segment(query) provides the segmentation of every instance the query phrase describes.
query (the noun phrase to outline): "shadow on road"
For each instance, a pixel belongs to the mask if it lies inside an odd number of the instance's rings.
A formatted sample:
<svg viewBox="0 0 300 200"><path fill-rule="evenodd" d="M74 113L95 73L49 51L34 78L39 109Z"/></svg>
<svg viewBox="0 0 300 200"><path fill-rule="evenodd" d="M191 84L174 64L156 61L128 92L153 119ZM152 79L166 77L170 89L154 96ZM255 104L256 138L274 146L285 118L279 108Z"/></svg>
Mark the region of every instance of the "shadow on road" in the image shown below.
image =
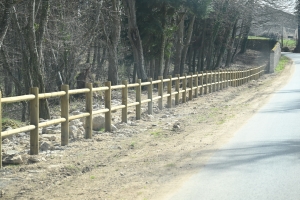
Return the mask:
<svg viewBox="0 0 300 200"><path fill-rule="evenodd" d="M274 158L280 160L284 158L285 160L290 159L290 162L293 162L299 166L300 162L300 140L293 141L287 140L288 141L276 142L261 142L257 145L249 145L243 144L244 147L228 149L222 149L213 157L217 158L210 163L205 166L212 170L225 170L229 168L242 166L245 165L254 164L258 162L268 162L268 159L274 161Z"/></svg>

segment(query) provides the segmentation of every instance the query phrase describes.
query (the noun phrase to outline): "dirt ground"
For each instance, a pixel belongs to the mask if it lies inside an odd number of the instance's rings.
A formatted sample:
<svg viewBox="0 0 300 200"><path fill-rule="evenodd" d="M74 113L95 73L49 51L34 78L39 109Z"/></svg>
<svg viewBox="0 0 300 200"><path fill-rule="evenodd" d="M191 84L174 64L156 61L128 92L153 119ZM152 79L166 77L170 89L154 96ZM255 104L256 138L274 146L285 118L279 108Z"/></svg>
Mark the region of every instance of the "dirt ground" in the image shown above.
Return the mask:
<svg viewBox="0 0 300 200"><path fill-rule="evenodd" d="M215 151L233 137L236 131L263 105L267 102L273 92L285 84L293 71L293 67L290 63L281 73L263 75L258 81L252 81L242 86L236 88L230 87L220 91L202 96L170 109L165 108L161 111L154 109L155 113L151 116L144 111L142 119L138 121L134 120L134 111L129 115L130 120L129 124L121 124L124 128L112 133L94 132L93 139L85 139L81 138L71 141L69 145L60 149L60 151L49 151L36 157L41 161L36 163L5 166L0 172L0 198L5 199L108 199L148 200L153 199L166 199L180 187L182 183L204 166L207 160ZM112 116L120 115L119 111Z"/></svg>

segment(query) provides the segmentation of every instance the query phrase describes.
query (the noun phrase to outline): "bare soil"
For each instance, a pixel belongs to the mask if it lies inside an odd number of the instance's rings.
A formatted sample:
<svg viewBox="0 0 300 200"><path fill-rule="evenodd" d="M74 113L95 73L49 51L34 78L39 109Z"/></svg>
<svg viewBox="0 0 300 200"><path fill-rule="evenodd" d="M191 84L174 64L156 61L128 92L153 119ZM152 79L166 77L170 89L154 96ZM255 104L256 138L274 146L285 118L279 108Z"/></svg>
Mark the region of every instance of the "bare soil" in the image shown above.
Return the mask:
<svg viewBox="0 0 300 200"><path fill-rule="evenodd" d="M266 74L257 81L252 81L240 87L229 87L223 90L202 96L170 109L165 108L161 111L156 108L153 116L147 114L145 109L141 120L134 120L135 113L133 109L129 118L132 122L120 125L125 127L114 133L94 132L93 139L86 139L80 138L72 141L69 145L58 152L41 153L38 157L42 161L32 164L28 163L20 165L9 165L0 170L0 198L5 199L137 199L167 199L186 180L193 174L200 170L213 153L230 139L235 133L260 107L266 103L272 94L286 83L293 72L293 67L291 63L281 72L274 74ZM121 116L118 111L114 116ZM23 155L24 159L30 155Z"/></svg>

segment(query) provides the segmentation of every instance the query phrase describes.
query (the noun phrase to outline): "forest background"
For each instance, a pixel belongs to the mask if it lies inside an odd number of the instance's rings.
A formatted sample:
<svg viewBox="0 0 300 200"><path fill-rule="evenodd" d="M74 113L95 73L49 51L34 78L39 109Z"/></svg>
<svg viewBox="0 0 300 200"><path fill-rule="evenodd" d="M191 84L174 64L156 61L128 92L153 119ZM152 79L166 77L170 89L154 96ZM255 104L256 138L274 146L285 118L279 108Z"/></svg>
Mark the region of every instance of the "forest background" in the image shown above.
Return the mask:
<svg viewBox="0 0 300 200"><path fill-rule="evenodd" d="M153 0L24 0L1 0L0 5L0 88L4 96L26 95L31 87L38 87L40 93L58 91L62 84L68 84L71 88L84 88L86 82L92 82L96 85L100 85L105 81L111 81L112 85L119 84L123 78L135 83L138 78L145 82L149 78L156 79L160 76L172 75L209 70L228 68L234 63L237 54L245 54L247 42L254 16L258 14L256 10L263 10L267 6L282 10L291 10L294 6L294 2L285 0ZM50 118L49 106L47 100L40 100L40 117L46 119ZM22 121L25 121L27 106L26 102L22 102ZM269 13L260 12L261 16Z"/></svg>

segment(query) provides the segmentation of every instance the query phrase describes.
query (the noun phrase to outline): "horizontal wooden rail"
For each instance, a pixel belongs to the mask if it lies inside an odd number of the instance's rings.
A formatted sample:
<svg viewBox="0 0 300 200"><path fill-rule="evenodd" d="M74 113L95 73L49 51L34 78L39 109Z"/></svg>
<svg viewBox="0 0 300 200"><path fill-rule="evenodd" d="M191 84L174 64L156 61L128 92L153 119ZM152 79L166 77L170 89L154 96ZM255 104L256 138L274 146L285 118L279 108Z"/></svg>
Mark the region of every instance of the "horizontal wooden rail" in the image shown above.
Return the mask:
<svg viewBox="0 0 300 200"><path fill-rule="evenodd" d="M103 113L109 112L109 109L103 109L99 110L93 111L93 115L95 115Z"/></svg>
<svg viewBox="0 0 300 200"><path fill-rule="evenodd" d="M151 102L151 99L146 99L141 101L142 104L145 103Z"/></svg>
<svg viewBox="0 0 300 200"><path fill-rule="evenodd" d="M67 120L64 118L58 118L60 119L56 119L44 122L39 123L39 128L45 127L60 123L64 122Z"/></svg>
<svg viewBox="0 0 300 200"><path fill-rule="evenodd" d="M114 86L111 86L111 89L120 89L125 88L125 85L118 85Z"/></svg>
<svg viewBox="0 0 300 200"><path fill-rule="evenodd" d="M70 116L69 117L69 121L70 121L81 118L90 116L90 113L81 113L81 114Z"/></svg>
<svg viewBox="0 0 300 200"><path fill-rule="evenodd" d="M135 83L131 84L128 84L127 87L130 88L131 87L135 87L139 86L139 83Z"/></svg>
<svg viewBox="0 0 300 200"><path fill-rule="evenodd" d="M35 99L35 95L23 95L21 96L13 97L9 97L1 98L1 103L11 103L23 101L27 101L30 100Z"/></svg>
<svg viewBox="0 0 300 200"><path fill-rule="evenodd" d="M158 97L153 97L152 100L157 100L161 99L161 96L156 96Z"/></svg>
<svg viewBox="0 0 300 200"><path fill-rule="evenodd" d="M79 89L69 90L69 95L77 94L86 93L90 92L90 90L85 88L86 89Z"/></svg>
<svg viewBox="0 0 300 200"><path fill-rule="evenodd" d="M98 88L93 88L92 91L94 92L101 91L105 91L109 89L108 87L96 87Z"/></svg>
<svg viewBox="0 0 300 200"><path fill-rule="evenodd" d="M37 127L33 125L29 125L24 127L8 130L9 131L3 131L1 134L3 138L5 138L18 133L27 132L35 129ZM0 142L2 142L1 140Z"/></svg>
<svg viewBox="0 0 300 200"><path fill-rule="evenodd" d="M143 82L142 81L141 86L146 86L152 84L149 82Z"/></svg>
<svg viewBox="0 0 300 200"><path fill-rule="evenodd" d="M127 108L128 107L139 105L139 102L132 102L134 103L127 104Z"/></svg>
<svg viewBox="0 0 300 200"><path fill-rule="evenodd" d="M39 99L43 99L57 97L63 96L67 93L63 91L59 91L59 92L46 93L40 94L38 96Z"/></svg>
<svg viewBox="0 0 300 200"><path fill-rule="evenodd" d="M119 105L121 106L116 106L111 108L111 112L112 111L124 108L127 106L124 105Z"/></svg>
<svg viewBox="0 0 300 200"><path fill-rule="evenodd" d="M151 84L156 84L161 82L161 80L156 80L151 82L153 83Z"/></svg>

